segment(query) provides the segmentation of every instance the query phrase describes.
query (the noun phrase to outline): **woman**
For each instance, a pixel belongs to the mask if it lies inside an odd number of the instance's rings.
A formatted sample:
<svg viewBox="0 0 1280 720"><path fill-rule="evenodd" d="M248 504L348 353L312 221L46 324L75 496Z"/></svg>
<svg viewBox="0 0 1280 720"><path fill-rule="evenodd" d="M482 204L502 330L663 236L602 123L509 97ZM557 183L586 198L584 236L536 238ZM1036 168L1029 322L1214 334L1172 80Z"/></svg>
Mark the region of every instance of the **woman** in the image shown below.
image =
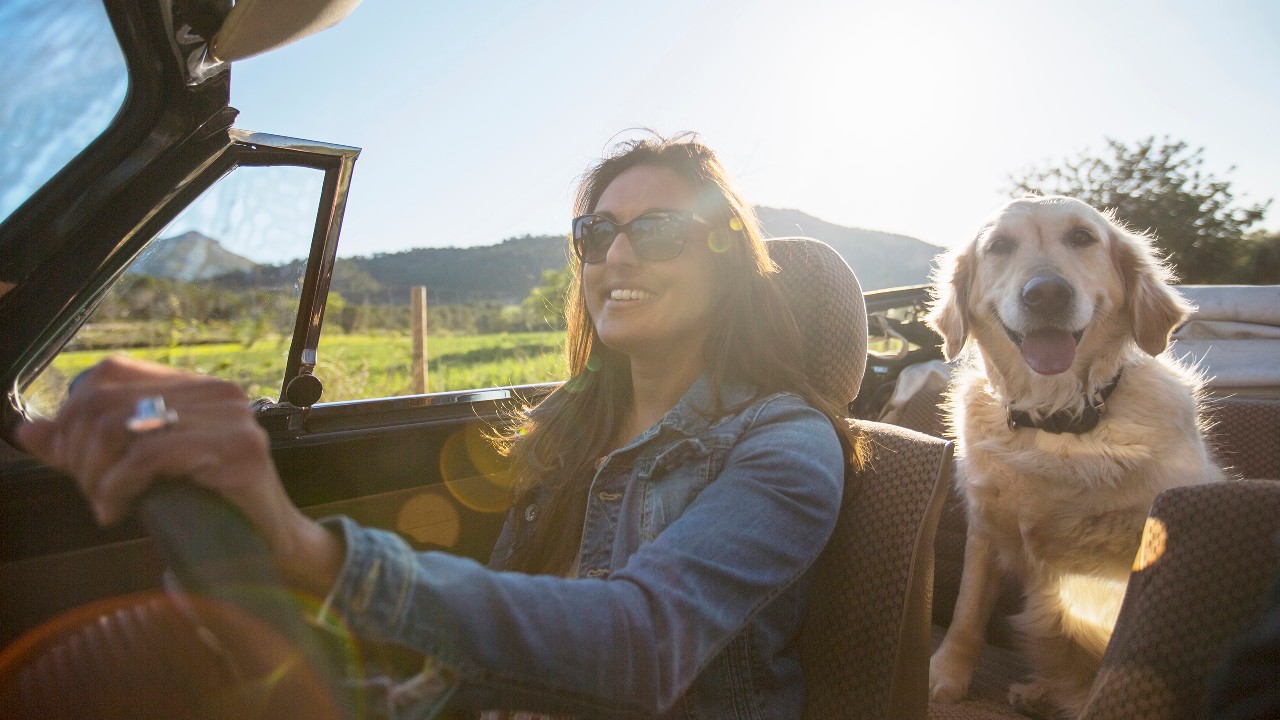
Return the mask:
<svg viewBox="0 0 1280 720"><path fill-rule="evenodd" d="M116 522L155 477L181 475L224 493L264 535L287 582L321 596L360 637L403 644L432 658L433 676L416 687L439 688L456 707L610 716L799 717L804 689L794 642L808 601L809 569L834 528L846 464L855 459L855 443L838 407L815 395L797 366L799 331L778 294L753 214L733 190L712 151L690 137L627 142L587 172L578 196L573 232L577 279L568 307L570 380L534 409L507 441L521 492L492 556L495 570L444 553L413 553L399 537L340 518L311 522L288 501L270 458L268 444L237 387L127 360L108 361L88 374L55 421L38 421L21 428L20 439L41 460L75 474L101 523ZM139 398L161 395L181 419L162 433L128 434L125 420Z"/></svg>

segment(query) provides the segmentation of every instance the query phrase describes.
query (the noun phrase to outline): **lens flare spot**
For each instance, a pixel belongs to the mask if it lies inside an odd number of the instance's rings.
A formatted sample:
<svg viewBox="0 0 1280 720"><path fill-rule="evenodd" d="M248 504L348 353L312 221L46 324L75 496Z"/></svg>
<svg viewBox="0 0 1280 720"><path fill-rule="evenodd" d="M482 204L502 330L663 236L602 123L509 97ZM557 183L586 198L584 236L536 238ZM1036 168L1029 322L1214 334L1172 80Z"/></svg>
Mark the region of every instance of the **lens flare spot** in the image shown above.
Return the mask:
<svg viewBox="0 0 1280 720"><path fill-rule="evenodd" d="M734 217L730 219L729 224L730 228L736 232L741 232L743 229L743 224L739 217Z"/></svg>
<svg viewBox="0 0 1280 720"><path fill-rule="evenodd" d="M462 432L467 456L475 467L482 473L488 476L494 476L495 482L506 483L503 489L510 489L510 485L506 474L507 466L506 460L499 452L490 440L487 434L487 425L480 422L469 422Z"/></svg>
<svg viewBox="0 0 1280 720"><path fill-rule="evenodd" d="M417 494L402 505L396 519L395 527L397 531L416 542L444 547L453 547L457 545L461 531L461 523L457 509L447 498L430 491Z"/></svg>
<svg viewBox="0 0 1280 720"><path fill-rule="evenodd" d="M728 250L730 246L730 240L727 234L719 230L714 230L708 236L707 243L709 248L714 252L718 253L722 253Z"/></svg>
<svg viewBox="0 0 1280 720"><path fill-rule="evenodd" d="M594 372L599 371L603 364L603 360L597 355L592 354L587 360L586 365L587 370Z"/></svg>
<svg viewBox="0 0 1280 720"><path fill-rule="evenodd" d="M481 512L504 512L511 504L511 479L504 459L489 441L485 434L486 425L479 422L468 423L465 428L450 435L441 448L440 459L440 470L444 485L451 495L467 508Z"/></svg>
<svg viewBox="0 0 1280 720"><path fill-rule="evenodd" d="M1147 569L1157 563L1165 553L1168 537L1168 529L1160 519L1148 516L1144 529L1140 547L1133 564L1132 571L1137 572Z"/></svg>

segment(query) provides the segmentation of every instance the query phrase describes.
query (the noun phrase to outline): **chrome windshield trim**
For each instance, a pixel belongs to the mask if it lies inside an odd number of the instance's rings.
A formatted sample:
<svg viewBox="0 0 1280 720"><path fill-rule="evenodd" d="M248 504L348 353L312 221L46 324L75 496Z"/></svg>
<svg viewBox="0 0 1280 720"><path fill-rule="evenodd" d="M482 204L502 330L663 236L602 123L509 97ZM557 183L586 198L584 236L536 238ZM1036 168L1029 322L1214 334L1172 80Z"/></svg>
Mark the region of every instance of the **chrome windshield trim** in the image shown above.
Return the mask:
<svg viewBox="0 0 1280 720"><path fill-rule="evenodd" d="M229 131L230 138L234 142L248 146L252 149L258 149L259 146L273 149L327 155L333 155L353 159L360 154L361 149L357 147L311 140L302 139L243 129L233 127Z"/></svg>

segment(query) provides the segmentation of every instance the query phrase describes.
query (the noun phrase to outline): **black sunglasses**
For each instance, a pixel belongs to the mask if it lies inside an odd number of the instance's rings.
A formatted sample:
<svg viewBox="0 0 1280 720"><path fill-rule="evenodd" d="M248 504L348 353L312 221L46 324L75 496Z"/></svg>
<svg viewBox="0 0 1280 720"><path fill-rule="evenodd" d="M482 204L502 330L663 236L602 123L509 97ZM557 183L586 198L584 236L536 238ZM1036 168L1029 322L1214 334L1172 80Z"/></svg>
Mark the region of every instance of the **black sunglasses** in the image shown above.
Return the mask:
<svg viewBox="0 0 1280 720"><path fill-rule="evenodd" d="M603 216L592 214L575 217L572 222L572 244L575 255L584 263L595 263L604 260L612 244L620 233L626 233L633 250L639 257L653 261L668 260L679 256L687 240L705 238L710 234L713 226L693 212L676 210L656 210L640 215L627 223L619 224Z"/></svg>

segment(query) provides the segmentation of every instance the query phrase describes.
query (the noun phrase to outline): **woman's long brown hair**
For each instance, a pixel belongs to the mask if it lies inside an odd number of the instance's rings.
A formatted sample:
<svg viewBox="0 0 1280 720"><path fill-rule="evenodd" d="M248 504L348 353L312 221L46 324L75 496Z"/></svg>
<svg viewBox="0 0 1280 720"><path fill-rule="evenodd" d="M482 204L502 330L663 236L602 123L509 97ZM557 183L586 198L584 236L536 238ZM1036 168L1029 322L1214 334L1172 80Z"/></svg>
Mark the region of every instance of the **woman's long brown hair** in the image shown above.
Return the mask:
<svg viewBox="0 0 1280 720"><path fill-rule="evenodd" d="M736 410L722 405L719 390L727 380L745 381L763 395L781 391L795 392L826 415L838 433L848 463L861 463L857 440L845 418L845 407L815 392L796 359L802 356L801 334L773 278L776 268L768 257L754 212L735 191L714 153L689 133L665 139L655 135L621 143L585 173L576 197L575 215L591 213L608 184L628 169L642 164L666 168L689 180L699 193L698 212L715 227L708 241L718 250L717 281L724 288L712 310L715 316L704 345L705 367L719 415ZM598 459L607 452L627 412L632 394L629 357L605 346L595 333L582 290L581 264L574 262L574 279L565 303L567 327L566 353L570 379L535 407L524 413L521 424L498 440L510 458L517 497L543 487L550 491L544 498L530 540L519 545L504 565L508 569L534 573L563 573L571 567L579 548L589 489ZM523 513L515 513L515 522L525 524Z"/></svg>

